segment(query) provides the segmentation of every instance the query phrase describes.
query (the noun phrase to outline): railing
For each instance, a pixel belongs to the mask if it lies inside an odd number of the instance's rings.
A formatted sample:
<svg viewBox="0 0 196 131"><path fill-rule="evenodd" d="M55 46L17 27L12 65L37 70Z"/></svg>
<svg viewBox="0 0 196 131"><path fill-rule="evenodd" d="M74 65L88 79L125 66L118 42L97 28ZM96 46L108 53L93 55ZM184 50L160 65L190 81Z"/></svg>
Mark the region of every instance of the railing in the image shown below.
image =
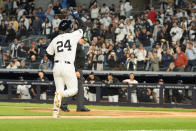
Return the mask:
<svg viewBox="0 0 196 131"><path fill-rule="evenodd" d="M179 107L192 108L196 108L196 85L184 84L186 85L168 84L162 84L164 85L146 83L144 84L135 84L129 85L120 83L118 84L110 84L96 83L94 84L83 84L84 87L95 88L96 88L96 101L91 101L86 100L85 104L90 104L107 105L111 105L132 106L141 106L162 107ZM27 80L29 81L8 80L0 80L0 85L4 85L8 92L4 94L0 92L0 101L24 102L36 102L43 103L41 102L48 103L52 103L53 101L55 88L54 83L53 81L44 82L38 81L33 81ZM36 86L36 88L37 96L32 99L27 100L23 100L16 97L16 94L14 94L16 91L16 85L27 85ZM122 97L122 99L119 95L119 101L117 102L108 102L107 98L108 96L106 92L108 92L105 90L111 90L109 89L113 88L121 90L122 88L127 90L126 91L126 97ZM152 90L156 90L158 91L156 95L157 98L159 102L155 103L153 99L151 97L151 101L146 102L145 99L143 102L140 98L139 91L144 91L148 89ZM170 102L166 102L166 89L169 93L170 100L171 99L175 97L176 97L174 93L175 92L181 92L183 99L189 99L189 103L183 101L174 103L173 104L172 99ZM48 93L51 95L48 95L46 100L40 100L40 94L41 86L50 86L51 88L47 90L47 95ZM137 95L138 102L132 102L132 97L133 93L136 97ZM76 103L73 101L68 101L68 103ZM186 92L188 92L188 95L186 95ZM145 95L149 95L147 94L142 94ZM102 94L105 93L105 95Z"/></svg>

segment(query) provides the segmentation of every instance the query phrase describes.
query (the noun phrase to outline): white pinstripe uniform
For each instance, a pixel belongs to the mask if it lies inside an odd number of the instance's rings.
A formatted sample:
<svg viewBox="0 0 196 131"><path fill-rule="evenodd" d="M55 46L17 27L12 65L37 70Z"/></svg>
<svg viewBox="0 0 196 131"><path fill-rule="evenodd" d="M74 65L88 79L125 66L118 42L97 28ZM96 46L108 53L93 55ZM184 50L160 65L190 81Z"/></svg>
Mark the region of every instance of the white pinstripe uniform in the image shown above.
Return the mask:
<svg viewBox="0 0 196 131"><path fill-rule="evenodd" d="M54 55L54 62L55 62L53 70L53 75L55 83L56 88L56 92L62 94L62 97L69 97L74 95L77 94L78 90L78 83L77 78L75 72L74 62L75 60L76 50L78 42L82 37L83 36L83 32L82 29L79 29L71 33L69 33L61 34L54 38L51 42L46 50L49 55ZM55 103L55 102L57 99L55 96L54 101L54 110L60 111L59 110L60 106L57 107ZM64 87L66 84L67 90L64 90Z"/></svg>

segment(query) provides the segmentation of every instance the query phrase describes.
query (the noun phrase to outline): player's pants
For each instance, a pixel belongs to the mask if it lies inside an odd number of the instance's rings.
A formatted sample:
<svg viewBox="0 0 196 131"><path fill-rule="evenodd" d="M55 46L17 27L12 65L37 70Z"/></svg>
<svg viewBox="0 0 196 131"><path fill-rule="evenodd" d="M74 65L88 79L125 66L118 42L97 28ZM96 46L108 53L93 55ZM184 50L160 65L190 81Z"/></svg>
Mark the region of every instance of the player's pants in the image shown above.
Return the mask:
<svg viewBox="0 0 196 131"><path fill-rule="evenodd" d="M46 92L42 92L44 93L40 94L40 100L46 100L47 99Z"/></svg>
<svg viewBox="0 0 196 131"><path fill-rule="evenodd" d="M112 96L108 96L109 103L110 102L118 102L119 96L118 95L114 95Z"/></svg>
<svg viewBox="0 0 196 131"><path fill-rule="evenodd" d="M55 83L56 88L56 92L64 94L63 95L63 97L67 97L74 96L76 93L77 95L78 89L78 82L75 72L75 68L73 64L67 64L63 61L59 61L58 63L55 63L53 70L53 75ZM66 84L67 89L65 90L64 91L64 87ZM54 103L54 109L56 109L56 105ZM54 102L56 101L54 98Z"/></svg>
<svg viewBox="0 0 196 131"><path fill-rule="evenodd" d="M21 99L31 99L31 98L30 94L26 95L21 95Z"/></svg>
<svg viewBox="0 0 196 131"><path fill-rule="evenodd" d="M89 92L88 95L89 95L88 98L89 96L89 101L96 101L96 93L93 93Z"/></svg>

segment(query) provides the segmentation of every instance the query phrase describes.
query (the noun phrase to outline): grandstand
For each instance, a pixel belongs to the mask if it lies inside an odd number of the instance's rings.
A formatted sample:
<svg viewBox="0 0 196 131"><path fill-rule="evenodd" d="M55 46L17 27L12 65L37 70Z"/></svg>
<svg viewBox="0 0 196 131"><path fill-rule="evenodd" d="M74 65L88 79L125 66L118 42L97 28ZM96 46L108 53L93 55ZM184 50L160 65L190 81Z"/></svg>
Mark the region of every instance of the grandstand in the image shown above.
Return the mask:
<svg viewBox="0 0 196 131"><path fill-rule="evenodd" d="M158 83L158 80L162 78L166 82L163 84L177 84L178 80L183 80L184 84L195 84L196 58L196 2L193 0L181 0L177 3L172 0L156 0L146 1L142 5L142 0L138 1L130 0L115 1L111 0L104 4L105 1L90 0L90 2L73 0L66 3L62 0L46 1L28 0L26 2L20 1L4 1L1 3L0 16L0 44L1 48L0 57L0 69L1 74L0 79L5 80L18 80L18 77L22 75L27 80L37 80L37 71L42 70L45 72L50 81L54 81L51 74L52 63L45 55L45 51L51 40L59 34L58 26L61 20L65 18L73 19L68 8L72 6L78 11L83 21L88 25L88 29L85 33L86 42L84 46L86 55L85 70L85 79L93 71L103 81L110 71L121 83L123 79L128 78L128 74L131 72L135 74L135 78L140 83ZM190 90L182 90L184 99L190 102L195 96L194 91L191 85ZM77 24L73 22L73 28L77 28ZM0 90L4 93L8 93L8 89L7 91ZM172 94L170 90L169 97Z"/></svg>

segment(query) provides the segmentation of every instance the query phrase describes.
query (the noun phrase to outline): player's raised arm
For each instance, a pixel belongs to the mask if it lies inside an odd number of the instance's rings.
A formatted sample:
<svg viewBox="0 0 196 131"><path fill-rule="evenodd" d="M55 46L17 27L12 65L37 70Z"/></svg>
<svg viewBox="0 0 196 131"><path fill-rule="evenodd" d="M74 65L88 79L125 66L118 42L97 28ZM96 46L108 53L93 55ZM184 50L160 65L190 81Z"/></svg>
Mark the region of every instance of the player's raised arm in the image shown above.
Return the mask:
<svg viewBox="0 0 196 131"><path fill-rule="evenodd" d="M75 10L72 9L74 8L70 8L71 13L75 20L77 20L78 24L78 28L83 30L83 32L85 32L87 28L87 26L85 22L84 23L82 19L81 21L81 19L78 12Z"/></svg>

